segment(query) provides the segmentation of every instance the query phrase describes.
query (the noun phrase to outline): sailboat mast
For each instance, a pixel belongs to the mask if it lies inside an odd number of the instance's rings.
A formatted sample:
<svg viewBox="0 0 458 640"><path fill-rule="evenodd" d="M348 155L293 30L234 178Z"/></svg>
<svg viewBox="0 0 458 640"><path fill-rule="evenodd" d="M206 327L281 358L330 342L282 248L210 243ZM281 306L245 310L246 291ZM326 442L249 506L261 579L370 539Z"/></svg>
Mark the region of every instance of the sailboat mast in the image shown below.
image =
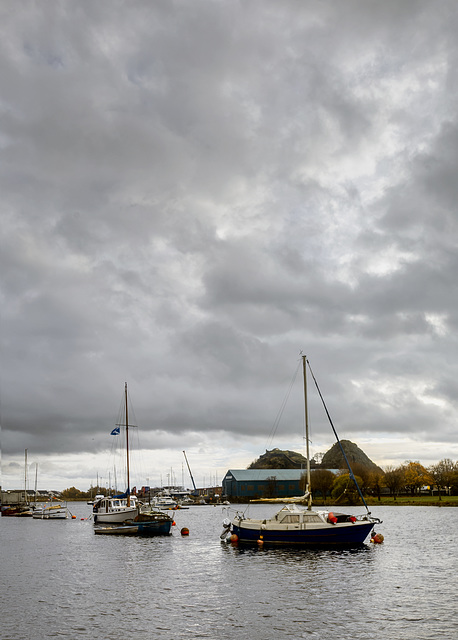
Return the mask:
<svg viewBox="0 0 458 640"><path fill-rule="evenodd" d="M302 356L303 364L304 397L305 420L306 442L306 453L307 473L306 494L308 491L308 496L307 509L311 510L312 503L311 486L310 462L309 439L308 407L307 398L307 385L306 366L307 360L305 355Z"/></svg>
<svg viewBox="0 0 458 640"><path fill-rule="evenodd" d="M27 489L27 449L25 449L25 459L24 478L24 482L25 490L24 497L26 505L28 504Z"/></svg>
<svg viewBox="0 0 458 640"><path fill-rule="evenodd" d="M129 456L129 446L128 423L128 402L127 385L127 381L125 384L125 395L126 429L126 443L127 465L127 506L130 507L130 479Z"/></svg>

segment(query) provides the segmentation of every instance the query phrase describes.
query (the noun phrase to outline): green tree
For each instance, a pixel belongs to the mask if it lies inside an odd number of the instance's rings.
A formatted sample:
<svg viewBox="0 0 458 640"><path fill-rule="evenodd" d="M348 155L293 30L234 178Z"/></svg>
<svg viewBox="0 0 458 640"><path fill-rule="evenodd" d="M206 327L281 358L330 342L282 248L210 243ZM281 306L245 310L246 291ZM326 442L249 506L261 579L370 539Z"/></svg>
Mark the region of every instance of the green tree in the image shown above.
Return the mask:
<svg viewBox="0 0 458 640"><path fill-rule="evenodd" d="M86 497L86 493L83 492L79 490L74 487L72 487L64 490L63 490L61 494L63 499L68 501L84 499Z"/></svg>
<svg viewBox="0 0 458 640"><path fill-rule="evenodd" d="M335 478L331 494L332 498L335 504L341 503L346 504L356 504L359 502L360 498L358 491L354 483L349 474L343 474ZM359 476L355 476L356 481L360 487L363 481Z"/></svg>

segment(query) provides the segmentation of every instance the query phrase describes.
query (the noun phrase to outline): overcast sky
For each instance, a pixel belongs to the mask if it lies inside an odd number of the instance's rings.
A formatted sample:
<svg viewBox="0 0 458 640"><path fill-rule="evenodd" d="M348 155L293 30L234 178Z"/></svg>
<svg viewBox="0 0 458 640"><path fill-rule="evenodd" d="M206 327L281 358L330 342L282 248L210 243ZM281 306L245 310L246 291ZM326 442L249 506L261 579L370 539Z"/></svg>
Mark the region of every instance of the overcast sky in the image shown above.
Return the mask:
<svg viewBox="0 0 458 640"><path fill-rule="evenodd" d="M32 2L17 0L0 4L1 355L2 487L23 487L26 448L32 485L37 462L39 488L89 487L99 477L108 482L109 454L125 381L134 409L143 468L131 483L159 485L171 477L190 486L182 450L186 450L197 485L219 483L227 468L243 468L270 447L304 451L304 422L300 373L277 429L274 424L303 351L308 356L340 437L354 441L380 466L418 460L427 466L445 457L457 460L458 188L458 6L455 1L247 0ZM311 453L324 452L335 442L323 412L311 397Z"/></svg>

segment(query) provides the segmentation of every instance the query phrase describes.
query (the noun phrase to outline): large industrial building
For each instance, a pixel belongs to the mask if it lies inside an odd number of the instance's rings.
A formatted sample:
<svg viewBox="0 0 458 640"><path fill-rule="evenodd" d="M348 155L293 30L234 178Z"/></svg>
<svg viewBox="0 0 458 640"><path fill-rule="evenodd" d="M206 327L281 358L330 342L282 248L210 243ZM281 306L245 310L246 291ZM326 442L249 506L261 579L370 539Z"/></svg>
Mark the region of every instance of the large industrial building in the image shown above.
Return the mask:
<svg viewBox="0 0 458 640"><path fill-rule="evenodd" d="M302 469L231 469L226 472L222 482L222 494L230 500L239 501L263 498L278 498L298 496L304 494L304 489L301 490L300 485L301 476L306 472Z"/></svg>

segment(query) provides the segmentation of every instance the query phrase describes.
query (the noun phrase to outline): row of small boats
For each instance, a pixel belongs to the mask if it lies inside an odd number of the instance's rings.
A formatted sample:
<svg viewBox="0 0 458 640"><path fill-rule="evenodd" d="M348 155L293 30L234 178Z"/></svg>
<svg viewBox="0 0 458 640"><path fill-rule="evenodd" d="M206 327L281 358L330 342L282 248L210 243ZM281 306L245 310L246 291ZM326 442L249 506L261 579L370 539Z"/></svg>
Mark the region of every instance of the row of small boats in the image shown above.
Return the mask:
<svg viewBox="0 0 458 640"><path fill-rule="evenodd" d="M17 506L8 506L2 507L2 516L25 517L31 517L35 519L64 519L68 518L68 509L66 505L61 503L52 503L48 504L44 504L40 506L35 505Z"/></svg>
<svg viewBox="0 0 458 640"><path fill-rule="evenodd" d="M95 526L93 531L97 534L106 534L141 535L145 536L170 534L173 522L173 518L163 510L153 508L150 504L143 504L137 500L136 495L124 496L102 497L94 502L92 515ZM68 518L69 512L67 505L63 503L52 503L39 506L10 506L2 508L2 515L20 517L31 517L35 519L50 520L64 520Z"/></svg>

